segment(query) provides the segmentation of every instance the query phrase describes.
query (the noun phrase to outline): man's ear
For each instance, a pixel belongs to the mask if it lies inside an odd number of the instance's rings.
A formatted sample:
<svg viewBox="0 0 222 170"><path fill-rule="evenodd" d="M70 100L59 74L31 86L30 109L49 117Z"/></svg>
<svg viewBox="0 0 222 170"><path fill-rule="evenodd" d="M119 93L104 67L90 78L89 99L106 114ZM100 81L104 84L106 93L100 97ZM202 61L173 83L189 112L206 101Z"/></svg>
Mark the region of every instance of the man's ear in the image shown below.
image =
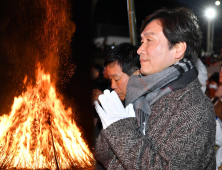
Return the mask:
<svg viewBox="0 0 222 170"><path fill-rule="evenodd" d="M183 58L187 47L186 42L180 42L175 45L176 51L175 59L179 60Z"/></svg>
<svg viewBox="0 0 222 170"><path fill-rule="evenodd" d="M133 74L133 75L137 75L141 74L140 70L136 70Z"/></svg>

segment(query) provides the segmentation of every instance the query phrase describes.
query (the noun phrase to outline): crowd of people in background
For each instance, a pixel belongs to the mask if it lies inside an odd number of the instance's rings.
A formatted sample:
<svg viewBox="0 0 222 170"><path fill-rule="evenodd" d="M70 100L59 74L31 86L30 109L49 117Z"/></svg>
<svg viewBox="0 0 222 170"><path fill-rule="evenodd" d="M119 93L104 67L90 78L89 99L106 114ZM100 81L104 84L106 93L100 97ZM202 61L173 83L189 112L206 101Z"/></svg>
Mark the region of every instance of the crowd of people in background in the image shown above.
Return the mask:
<svg viewBox="0 0 222 170"><path fill-rule="evenodd" d="M221 61L222 59L222 48L218 54L217 53L213 53L203 52L199 55L199 57L202 61L206 67L210 67L209 66L217 64L217 62Z"/></svg>

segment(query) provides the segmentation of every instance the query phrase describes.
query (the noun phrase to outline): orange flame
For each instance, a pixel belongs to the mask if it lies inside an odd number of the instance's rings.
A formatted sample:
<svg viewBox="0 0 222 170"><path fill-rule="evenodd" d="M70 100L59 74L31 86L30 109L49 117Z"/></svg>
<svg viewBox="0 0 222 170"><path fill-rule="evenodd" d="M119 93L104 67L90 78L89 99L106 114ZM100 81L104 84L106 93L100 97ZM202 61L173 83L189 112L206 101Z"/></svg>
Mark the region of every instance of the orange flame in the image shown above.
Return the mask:
<svg viewBox="0 0 222 170"><path fill-rule="evenodd" d="M37 82L35 87L28 86L26 92L22 93L19 97L15 97L13 106L9 115L3 115L0 119L0 168L11 168L46 169L72 169L75 167L81 167L83 168L92 166L94 159L85 142L81 137L81 134L75 123L71 118L72 112L71 107L66 110L60 99L57 96L55 86L51 83L49 74L46 74L38 67L38 74L36 78ZM26 83L27 76L24 81Z"/></svg>

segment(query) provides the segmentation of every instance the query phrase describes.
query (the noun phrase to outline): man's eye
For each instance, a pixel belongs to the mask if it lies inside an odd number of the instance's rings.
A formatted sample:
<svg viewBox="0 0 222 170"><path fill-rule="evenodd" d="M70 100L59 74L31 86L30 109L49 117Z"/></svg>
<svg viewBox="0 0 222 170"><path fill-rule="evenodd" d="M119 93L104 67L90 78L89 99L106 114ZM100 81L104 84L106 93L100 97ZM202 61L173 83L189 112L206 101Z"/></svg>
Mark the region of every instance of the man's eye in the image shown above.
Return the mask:
<svg viewBox="0 0 222 170"><path fill-rule="evenodd" d="M147 39L147 41L152 41L149 39Z"/></svg>
<svg viewBox="0 0 222 170"><path fill-rule="evenodd" d="M116 83L119 79L115 79Z"/></svg>

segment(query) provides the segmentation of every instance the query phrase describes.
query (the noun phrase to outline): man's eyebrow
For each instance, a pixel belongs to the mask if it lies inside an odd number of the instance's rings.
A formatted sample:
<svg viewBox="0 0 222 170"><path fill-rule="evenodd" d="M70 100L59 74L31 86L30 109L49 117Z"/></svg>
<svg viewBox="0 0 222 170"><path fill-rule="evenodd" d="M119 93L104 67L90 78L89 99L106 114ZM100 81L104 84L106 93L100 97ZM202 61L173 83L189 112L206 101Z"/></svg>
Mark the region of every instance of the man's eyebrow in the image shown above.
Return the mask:
<svg viewBox="0 0 222 170"><path fill-rule="evenodd" d="M146 32L143 34L141 34L141 38L147 36L151 35L155 35L155 33L153 32Z"/></svg>
<svg viewBox="0 0 222 170"><path fill-rule="evenodd" d="M113 74L112 77L117 77L118 75L117 74Z"/></svg>
<svg viewBox="0 0 222 170"><path fill-rule="evenodd" d="M109 75L109 78L115 77L119 76L116 74L112 74L114 75Z"/></svg>

